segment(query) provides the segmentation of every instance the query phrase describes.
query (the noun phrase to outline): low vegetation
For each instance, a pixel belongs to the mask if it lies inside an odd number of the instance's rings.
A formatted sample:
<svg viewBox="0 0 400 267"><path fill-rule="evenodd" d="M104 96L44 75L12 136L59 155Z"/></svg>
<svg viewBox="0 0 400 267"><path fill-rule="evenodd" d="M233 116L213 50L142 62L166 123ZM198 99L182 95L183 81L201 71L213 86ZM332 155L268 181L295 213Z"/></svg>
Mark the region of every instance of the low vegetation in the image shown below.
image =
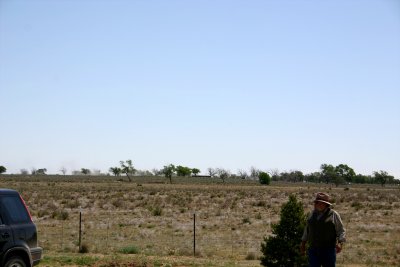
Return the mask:
<svg viewBox="0 0 400 267"><path fill-rule="evenodd" d="M2 188L12 188L20 191L26 202L38 227L39 241L45 252L45 257L42 266L260 266L261 250L261 243L273 233L272 225L279 223L281 206L288 201L290 195L294 195L303 206L306 212L311 211L314 194L319 191L327 191L334 199L334 208L339 211L348 232L348 241L343 252L338 255L338 266L400 266L400 190L398 186L362 185L348 185L344 187L321 183L279 183L272 181L269 186L261 186L259 182L240 179L222 181L218 179L183 177L175 177L172 185L165 177L135 177L131 181L116 181L114 176L71 176L67 175L49 176L1 175L0 180ZM83 254L78 253L79 215L82 211L82 241L87 251ZM196 220L196 253L194 258L193 241L194 232L193 228L194 216Z"/></svg>

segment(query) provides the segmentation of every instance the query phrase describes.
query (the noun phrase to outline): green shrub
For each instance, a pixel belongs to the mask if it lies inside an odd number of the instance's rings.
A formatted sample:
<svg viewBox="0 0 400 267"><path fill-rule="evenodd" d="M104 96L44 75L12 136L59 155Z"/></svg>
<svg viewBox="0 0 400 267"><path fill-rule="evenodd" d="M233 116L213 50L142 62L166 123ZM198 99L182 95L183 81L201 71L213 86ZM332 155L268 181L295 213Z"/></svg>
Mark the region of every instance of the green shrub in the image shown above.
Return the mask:
<svg viewBox="0 0 400 267"><path fill-rule="evenodd" d="M153 217L154 216L161 216L162 214L162 208L158 206L156 207L152 210Z"/></svg>
<svg viewBox="0 0 400 267"><path fill-rule="evenodd" d="M272 236L266 236L263 243L261 245L261 251L263 255L261 258L261 265L271 267L292 266L299 266L297 267L307 266L307 262L306 257L301 255L300 252L299 247L306 222L306 218L302 203L293 195L289 195L289 201L282 206L280 216L280 220L278 224L272 224Z"/></svg>
<svg viewBox="0 0 400 267"><path fill-rule="evenodd" d="M88 253L89 252L89 248L87 244L82 244L81 247L80 247L78 252L81 253Z"/></svg>
<svg viewBox="0 0 400 267"><path fill-rule="evenodd" d="M59 211L61 210L56 210L55 212L54 210L51 216L53 218L60 220L67 220L69 216L69 215L68 211L63 210Z"/></svg>
<svg viewBox="0 0 400 267"><path fill-rule="evenodd" d="M118 252L124 254L138 254L139 252L139 248L135 247L137 246L131 245L129 246L127 246L120 249L119 250Z"/></svg>
<svg viewBox="0 0 400 267"><path fill-rule="evenodd" d="M245 260L256 260L256 256L254 252L250 252L246 255Z"/></svg>
<svg viewBox="0 0 400 267"><path fill-rule="evenodd" d="M271 181L270 175L268 173L264 172L260 172L258 176L260 184L267 185L269 185Z"/></svg>

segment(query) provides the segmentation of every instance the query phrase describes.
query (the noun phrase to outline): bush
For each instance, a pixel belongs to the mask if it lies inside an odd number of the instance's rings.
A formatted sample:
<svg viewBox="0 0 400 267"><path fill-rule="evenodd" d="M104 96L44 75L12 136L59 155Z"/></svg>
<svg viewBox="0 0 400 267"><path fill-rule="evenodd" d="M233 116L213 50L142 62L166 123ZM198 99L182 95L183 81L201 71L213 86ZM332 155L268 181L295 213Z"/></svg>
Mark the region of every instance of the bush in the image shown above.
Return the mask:
<svg viewBox="0 0 400 267"><path fill-rule="evenodd" d="M133 245L129 245L131 246L124 247L119 250L119 253L126 254L137 254L139 253L139 249L135 246Z"/></svg>
<svg viewBox="0 0 400 267"><path fill-rule="evenodd" d="M161 216L162 214L162 208L158 206L156 206L153 210L152 212L153 216Z"/></svg>
<svg viewBox="0 0 400 267"><path fill-rule="evenodd" d="M270 175L268 173L264 172L260 172L258 176L260 184L267 185L269 185L271 181Z"/></svg>
<svg viewBox="0 0 400 267"><path fill-rule="evenodd" d="M245 260L256 260L256 256L254 252L250 252L246 255Z"/></svg>
<svg viewBox="0 0 400 267"><path fill-rule="evenodd" d="M39 218L43 217L50 214L49 213L47 210L39 210L37 214L37 215Z"/></svg>
<svg viewBox="0 0 400 267"><path fill-rule="evenodd" d="M80 248L79 249L79 253L88 253L89 252L89 248L87 244L82 244Z"/></svg>
<svg viewBox="0 0 400 267"><path fill-rule="evenodd" d="M263 255L261 258L261 263L263 266L274 267L279 267L283 266L288 267L299 266L307 266L307 262L306 257L301 255L299 247L306 222L306 218L302 203L298 201L294 195L289 195L289 201L282 206L281 210L279 223L272 225L272 236L264 238L264 241L261 245L261 251Z"/></svg>
<svg viewBox="0 0 400 267"><path fill-rule="evenodd" d="M5 173L7 171L6 167L2 166L0 166L0 174Z"/></svg>
<svg viewBox="0 0 400 267"><path fill-rule="evenodd" d="M59 220L66 220L68 219L69 215L68 211L62 210L63 211L56 210L52 213L51 217Z"/></svg>

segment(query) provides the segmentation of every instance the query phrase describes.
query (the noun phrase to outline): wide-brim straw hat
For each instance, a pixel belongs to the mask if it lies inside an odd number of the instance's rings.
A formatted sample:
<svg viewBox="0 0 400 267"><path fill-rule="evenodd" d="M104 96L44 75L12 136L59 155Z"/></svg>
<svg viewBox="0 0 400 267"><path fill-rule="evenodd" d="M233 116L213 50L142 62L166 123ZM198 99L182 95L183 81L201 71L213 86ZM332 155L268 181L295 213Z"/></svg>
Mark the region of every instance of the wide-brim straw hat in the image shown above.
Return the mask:
<svg viewBox="0 0 400 267"><path fill-rule="evenodd" d="M330 197L329 195L325 193L320 192L316 194L316 199L315 197L314 203L319 202L321 202L329 205L330 206L333 204L331 203L330 202Z"/></svg>

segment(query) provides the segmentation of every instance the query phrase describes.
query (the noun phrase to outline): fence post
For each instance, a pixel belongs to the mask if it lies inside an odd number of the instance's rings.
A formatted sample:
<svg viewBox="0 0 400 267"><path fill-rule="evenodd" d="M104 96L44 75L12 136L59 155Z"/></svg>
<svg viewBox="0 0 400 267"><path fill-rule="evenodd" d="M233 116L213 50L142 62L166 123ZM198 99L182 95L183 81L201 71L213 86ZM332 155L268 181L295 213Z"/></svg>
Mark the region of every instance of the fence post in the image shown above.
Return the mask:
<svg viewBox="0 0 400 267"><path fill-rule="evenodd" d="M63 235L64 231L64 220L62 220L61 231L61 250L63 253L63 247L64 233Z"/></svg>
<svg viewBox="0 0 400 267"><path fill-rule="evenodd" d="M193 223L194 221L193 226L193 250L194 248L193 253L194 258L196 255L196 226L195 228L196 224L196 215L194 212L193 217Z"/></svg>
<svg viewBox="0 0 400 267"><path fill-rule="evenodd" d="M82 249L81 245L82 231L82 213L80 210L79 217L79 240L78 245L79 243L79 251L80 253Z"/></svg>
<svg viewBox="0 0 400 267"><path fill-rule="evenodd" d="M109 229L109 219L107 223L106 238L106 252L108 247L108 243Z"/></svg>

